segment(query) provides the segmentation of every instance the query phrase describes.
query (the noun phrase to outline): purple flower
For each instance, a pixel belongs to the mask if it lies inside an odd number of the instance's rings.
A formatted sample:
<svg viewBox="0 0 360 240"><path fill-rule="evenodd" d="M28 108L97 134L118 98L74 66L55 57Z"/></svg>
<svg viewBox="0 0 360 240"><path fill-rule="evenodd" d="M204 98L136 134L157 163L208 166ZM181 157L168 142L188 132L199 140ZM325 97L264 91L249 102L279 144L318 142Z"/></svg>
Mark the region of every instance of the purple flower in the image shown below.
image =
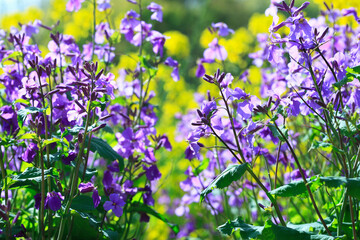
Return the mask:
<svg viewBox="0 0 360 240"><path fill-rule="evenodd" d="M234 30L233 30L229 28L228 28L227 24L226 24L222 22L217 22L219 23L212 23L212 25L211 26L214 31L218 33L219 36L225 37L231 33L232 35L234 32Z"/></svg>
<svg viewBox="0 0 360 240"><path fill-rule="evenodd" d="M80 10L81 6L81 3L85 1L86 0L69 0L66 5L66 10L70 12L74 12L72 11L78 12L76 11Z"/></svg>
<svg viewBox="0 0 360 240"><path fill-rule="evenodd" d="M125 18L121 20L120 33L125 34L125 36L126 40L130 42L132 39L134 35L134 28L141 22L137 19L141 16L133 10L131 10L126 13Z"/></svg>
<svg viewBox="0 0 360 240"><path fill-rule="evenodd" d="M169 57L165 60L164 64L168 66L173 67L173 72L172 70L171 76L176 83L180 78L179 75L179 68L178 70L179 65L178 62L170 57Z"/></svg>
<svg viewBox="0 0 360 240"><path fill-rule="evenodd" d="M103 44L106 38L110 37L114 32L114 30L110 29L109 24L105 22L103 22L96 26L95 41L96 44Z"/></svg>
<svg viewBox="0 0 360 240"><path fill-rule="evenodd" d="M171 143L170 142L167 136L165 135L161 136L161 137L158 143L158 146L163 146L167 151L171 151L172 149Z"/></svg>
<svg viewBox="0 0 360 240"><path fill-rule="evenodd" d="M229 84L231 84L234 78L231 74L232 73L227 73L222 81L221 80L220 86L223 88L227 88Z"/></svg>
<svg viewBox="0 0 360 240"><path fill-rule="evenodd" d="M134 33L135 31L136 33L130 41L130 43L137 47L139 47L143 40L147 37L148 37L151 31L152 25L147 23L143 21L141 21L141 23L137 25L134 29Z"/></svg>
<svg viewBox="0 0 360 240"><path fill-rule="evenodd" d="M111 209L113 213L118 217L122 216L123 212L123 210L122 208L125 204L126 203L120 195L115 193L111 193L109 197L110 201L106 201L103 206L105 211L110 211Z"/></svg>
<svg viewBox="0 0 360 240"><path fill-rule="evenodd" d="M9 133L7 134L12 134L16 132L17 131L19 127L18 124L17 115L16 113L11 106L8 106L6 105L0 108L0 120L2 131Z"/></svg>
<svg viewBox="0 0 360 240"><path fill-rule="evenodd" d="M78 154L74 151L70 151L68 155L68 157L63 156L62 158L62 162L66 165L70 165L70 163L76 159L77 155Z"/></svg>
<svg viewBox="0 0 360 240"><path fill-rule="evenodd" d="M133 0L126 0L129 2L135 4L137 4L137 1Z"/></svg>
<svg viewBox="0 0 360 240"><path fill-rule="evenodd" d="M80 183L78 188L81 193L85 193L92 192L95 188L93 184L94 183L89 182L87 183Z"/></svg>
<svg viewBox="0 0 360 240"><path fill-rule="evenodd" d="M64 198L61 194L61 193L53 191L54 192L51 192L47 193L47 196L45 200L45 207L46 209L49 208L53 211L58 211L61 207L61 201L65 200L64 199Z"/></svg>
<svg viewBox="0 0 360 240"><path fill-rule="evenodd" d="M144 157L144 162L149 163L147 164L152 164L156 162L156 159L154 153L154 149L152 148L148 148L145 150Z"/></svg>
<svg viewBox="0 0 360 240"><path fill-rule="evenodd" d="M157 31L152 31L151 30L150 35L146 40L150 42L153 46L153 51L155 54L159 54L161 58L163 55L163 48L166 40L166 36Z"/></svg>
<svg viewBox="0 0 360 240"><path fill-rule="evenodd" d="M162 22L163 17L162 6L153 2L151 2L149 6L146 8L152 12L154 13L151 15L151 19L154 20L161 22Z"/></svg>
<svg viewBox="0 0 360 240"><path fill-rule="evenodd" d="M214 59L204 59L202 58L197 60L197 64L196 77L201 78L205 73L205 69L203 63L213 63L214 61Z"/></svg>
<svg viewBox="0 0 360 240"><path fill-rule="evenodd" d="M143 199L145 204L152 206L153 206L155 202L154 201L153 197L152 196L152 191L151 189L147 184L143 190L146 192L143 195Z"/></svg>
<svg viewBox="0 0 360 240"><path fill-rule="evenodd" d="M124 157L127 158L136 151L144 152L145 151L144 147L144 140L143 142L144 135L143 131L139 130L135 133L134 133L132 128L127 128L121 133L123 134L117 133L116 136L118 139L119 146L118 149L119 154Z"/></svg>
<svg viewBox="0 0 360 240"><path fill-rule="evenodd" d="M92 195L93 202L94 204L94 208L97 208L101 201L101 197L99 196L98 191L99 190L95 189Z"/></svg>
<svg viewBox="0 0 360 240"><path fill-rule="evenodd" d="M211 101L207 102L204 102L201 106L201 111L204 116L206 117L210 116L208 115L215 110L216 110L217 106L215 101Z"/></svg>
<svg viewBox="0 0 360 240"><path fill-rule="evenodd" d="M214 38L212 42L209 44L209 48L204 51L204 58L209 60L213 60L218 59L216 60L224 61L227 57L227 52L224 47L219 45L218 43L218 39L216 38Z"/></svg>
<svg viewBox="0 0 360 240"><path fill-rule="evenodd" d="M106 11L104 10L109 9L111 8L110 1L111 0L97 0L98 8L99 11Z"/></svg>
<svg viewBox="0 0 360 240"><path fill-rule="evenodd" d="M123 190L126 194L131 195L135 195L137 193L138 189L135 187L133 187L133 182L130 180L126 180L123 185Z"/></svg>
<svg viewBox="0 0 360 240"><path fill-rule="evenodd" d="M161 178L161 174L156 165L152 165L149 167L148 167L144 165L143 164L143 169L144 169L146 173L146 177L151 181L156 180Z"/></svg>
<svg viewBox="0 0 360 240"><path fill-rule="evenodd" d="M37 193L34 197L35 201L35 209L39 209L41 204L41 193Z"/></svg>
<svg viewBox="0 0 360 240"><path fill-rule="evenodd" d="M111 164L110 163L107 167L107 169L111 172L117 172L121 171L119 169L119 164L118 160L113 161Z"/></svg>
<svg viewBox="0 0 360 240"><path fill-rule="evenodd" d="M352 7L352 8L345 9L341 10L343 11L341 12L343 16L353 15L356 21L360 23L360 20L357 14L357 13L356 9Z"/></svg>
<svg viewBox="0 0 360 240"><path fill-rule="evenodd" d="M32 163L33 162L38 150L39 150L39 149L35 143L30 142L27 147L27 148L24 153L23 153L21 157L23 161L30 163Z"/></svg>
<svg viewBox="0 0 360 240"><path fill-rule="evenodd" d="M105 189L109 189L112 185L113 179L112 175L110 171L106 171L105 170L104 175L102 182L103 184Z"/></svg>
<svg viewBox="0 0 360 240"><path fill-rule="evenodd" d="M22 30L25 32L26 36L30 37L34 34L38 34L39 30L39 25L41 25L41 21L39 20L35 20L34 23L30 22L28 24L24 25L22 25Z"/></svg>

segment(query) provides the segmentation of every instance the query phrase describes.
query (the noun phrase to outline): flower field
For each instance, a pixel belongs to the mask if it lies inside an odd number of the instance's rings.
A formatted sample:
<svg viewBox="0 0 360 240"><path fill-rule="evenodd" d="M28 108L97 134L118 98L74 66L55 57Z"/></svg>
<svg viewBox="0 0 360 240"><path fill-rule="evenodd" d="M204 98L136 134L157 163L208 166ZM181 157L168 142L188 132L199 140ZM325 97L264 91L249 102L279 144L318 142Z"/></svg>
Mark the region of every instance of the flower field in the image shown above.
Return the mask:
<svg viewBox="0 0 360 240"><path fill-rule="evenodd" d="M52 0L43 8L30 8L26 11L0 16L0 168L1 172L0 239L218 239L307 240L360 239L360 19L358 15L360 4L357 0L348 1L314 0L310 2L289 0L224 1L130 0Z"/></svg>

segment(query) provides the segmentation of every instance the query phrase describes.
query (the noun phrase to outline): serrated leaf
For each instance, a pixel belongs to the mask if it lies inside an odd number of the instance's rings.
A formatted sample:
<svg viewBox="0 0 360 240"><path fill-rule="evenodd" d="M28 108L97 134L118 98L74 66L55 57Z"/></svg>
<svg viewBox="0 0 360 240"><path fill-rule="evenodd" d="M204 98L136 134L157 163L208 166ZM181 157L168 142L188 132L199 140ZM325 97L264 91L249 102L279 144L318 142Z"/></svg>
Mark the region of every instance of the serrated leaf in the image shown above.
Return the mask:
<svg viewBox="0 0 360 240"><path fill-rule="evenodd" d="M266 221L265 226L255 226L248 224L244 223L239 217L233 221L229 221L223 225L219 226L218 229L221 233L229 236L235 231L240 231L241 238L246 240L249 239L274 240L287 240L291 239L302 240L334 240L335 238L331 236L320 234L302 231L295 229L281 226L273 224L270 220Z"/></svg>
<svg viewBox="0 0 360 240"><path fill-rule="evenodd" d="M281 197L290 197L300 195L300 194L304 194L306 191L306 187L303 181L301 180L297 181L295 181L277 188L271 191L270 190L270 194L275 195Z"/></svg>
<svg viewBox="0 0 360 240"><path fill-rule="evenodd" d="M263 230L264 226L255 226L247 224L240 219L240 217L238 217L238 218L232 221L229 220L224 224L218 227L218 229L222 234L230 236L234 231L240 231L241 237L245 239L251 239L255 238L260 235Z"/></svg>
<svg viewBox="0 0 360 240"><path fill-rule="evenodd" d="M214 179L206 189L201 192L200 197L200 201L203 201L206 196L210 193L211 193L213 189L218 188L222 189L223 188L227 187L233 182L238 180L242 177L246 170L249 164L245 163L244 164L238 165L231 165L226 168L223 172Z"/></svg>
<svg viewBox="0 0 360 240"><path fill-rule="evenodd" d="M327 187L332 188L346 187L350 196L360 199L360 178L350 178L346 179L345 177L337 177L332 176L328 177L321 177L314 179L307 179L310 189L315 190L320 187L319 182ZM282 186L269 192L272 194L281 197L290 197L295 196L306 193L306 189L303 180L298 180L300 181L293 182ZM316 183L318 185L311 186Z"/></svg>
<svg viewBox="0 0 360 240"><path fill-rule="evenodd" d="M144 213L151 215L157 218L167 224L174 232L176 235L179 231L179 226L175 224L170 223L163 215L159 213L149 206L139 202L134 202L133 204L132 202L130 209L129 207L129 212L133 212Z"/></svg>
<svg viewBox="0 0 360 240"><path fill-rule="evenodd" d="M42 178L41 175L41 168L30 167L26 169L25 170L25 171L17 175L11 175L9 176L11 180L8 184L9 188L12 189L26 187L31 186L35 186L36 188L37 183L40 183ZM59 174L57 170L53 168L48 169L44 170L44 178L46 179L49 177L55 177L55 178L59 177Z"/></svg>
<svg viewBox="0 0 360 240"><path fill-rule="evenodd" d="M98 154L102 157L107 160L112 161L118 160L119 162L119 168L121 172L124 168L124 160L108 143L101 139L100 138L92 137L90 144L90 150L93 152L98 152ZM89 138L86 138L85 143L87 146L88 139Z"/></svg>
<svg viewBox="0 0 360 240"><path fill-rule="evenodd" d="M320 232L325 232L325 229L322 223L320 222L316 222L301 224L294 224L290 222L288 222L287 225L288 228L291 228L296 230L299 231L312 233L312 232L316 234ZM328 227L330 227L333 221L331 221L328 219L323 220L325 221Z"/></svg>

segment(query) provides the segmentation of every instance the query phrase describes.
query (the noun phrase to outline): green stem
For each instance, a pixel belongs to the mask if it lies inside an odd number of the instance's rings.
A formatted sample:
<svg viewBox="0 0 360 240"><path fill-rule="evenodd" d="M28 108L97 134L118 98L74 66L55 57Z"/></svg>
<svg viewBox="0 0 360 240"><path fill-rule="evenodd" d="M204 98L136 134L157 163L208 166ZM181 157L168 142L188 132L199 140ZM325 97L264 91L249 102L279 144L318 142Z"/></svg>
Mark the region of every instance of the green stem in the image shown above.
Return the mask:
<svg viewBox="0 0 360 240"><path fill-rule="evenodd" d="M7 205L8 197L8 192L7 177L6 168L4 164L3 157L5 154L3 155L0 147L0 163L2 178L4 182L5 187L4 192L5 190L5 201L4 205L6 206ZM10 222L9 218L8 219L6 222L6 235L5 233L6 240L8 240L10 235ZM10 209L7 209L6 213L8 217L9 217L9 216L8 211L9 213ZM6 153L6 148L5 151Z"/></svg>
<svg viewBox="0 0 360 240"><path fill-rule="evenodd" d="M301 176L303 180L308 193L312 204L317 214L327 233L331 236L332 236L330 231L325 222L318 208L312 193L307 181L306 178L304 171L294 151L294 150L288 140L284 135L277 125L277 124L274 120L274 124L277 130L280 134L287 144L292 154L300 172ZM270 119L271 117L267 114L269 117Z"/></svg>
<svg viewBox="0 0 360 240"><path fill-rule="evenodd" d="M86 137L88 134L88 129L90 121L91 109L92 98L91 95L93 91L94 86L93 82L91 85L91 89L87 106L87 114L86 121L85 125L84 138L82 143L78 154L77 159L76 165L72 172L72 177L70 185L70 193L68 201L66 205L65 210L61 218L60 226L59 229L58 240L62 240L63 233L65 225L65 219L68 213L74 196L77 190L78 182L78 177L79 171L82 161L82 157L85 147L85 142ZM94 75L92 72L92 81L94 81Z"/></svg>
<svg viewBox="0 0 360 240"><path fill-rule="evenodd" d="M256 175L251 168L249 164L246 164L246 168L247 170L257 183L260 187L266 194L273 205L282 225L285 226L287 226L286 225L285 221L284 221L280 210L277 203L273 197L269 192L265 186L263 185L261 181ZM224 144L237 160L241 165L242 163L241 161L233 151L226 143L215 131L210 124L209 126L215 136Z"/></svg>

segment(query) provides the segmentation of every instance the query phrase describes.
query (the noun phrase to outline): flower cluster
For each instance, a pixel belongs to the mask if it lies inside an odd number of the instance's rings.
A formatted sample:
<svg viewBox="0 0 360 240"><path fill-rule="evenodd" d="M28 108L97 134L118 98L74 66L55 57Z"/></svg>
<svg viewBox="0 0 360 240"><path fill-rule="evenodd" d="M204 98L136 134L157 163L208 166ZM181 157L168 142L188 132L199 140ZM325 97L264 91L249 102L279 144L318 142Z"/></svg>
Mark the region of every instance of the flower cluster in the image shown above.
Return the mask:
<svg viewBox="0 0 360 240"><path fill-rule="evenodd" d="M8 205L2 211L4 222L0 223L6 238L18 237L53 238L63 239L67 222L74 222L79 217L91 220L97 233L106 236L108 231L124 233L124 229L136 229L132 218L138 214L143 222L149 222L150 215L159 216L152 207L155 203L153 193L158 181L162 176L157 166L156 152L162 148L171 151L172 147L166 135L157 133L155 126L157 122L157 116L151 100L156 94L149 90L150 81L155 77L158 64L164 64L173 68L172 78L179 81L178 62L170 57L161 61L156 58L164 56L163 48L166 37L159 32L152 29L152 25L142 20L141 14L131 9L121 22L120 30L111 29L108 21L97 22L95 13L92 40L80 46L72 36L62 34L38 21L24 25L20 29L12 28L10 32L1 31L0 38L1 84L5 86L5 90L2 94L3 103L0 109L1 135L0 141L1 149L0 153L3 184L2 195ZM115 58L116 31L120 31L130 43L139 48L139 58L135 69L121 69L117 78L110 70ZM38 223L34 220L32 226L21 223L27 222L27 215L16 215L16 221L11 213L19 211L24 207L25 202L37 210L39 214ZM48 44L48 53L44 54L32 38L42 30L50 36ZM162 6L152 2L147 8L152 14L151 19L162 22ZM94 11L107 11L111 6L109 1L94 1ZM69 0L66 6L67 11L79 11L84 1ZM153 54L144 52L141 47L148 42L153 45ZM16 224L23 229L19 234L11 230L11 225ZM121 224L113 224L114 218ZM140 3L133 2L141 8Z"/></svg>
<svg viewBox="0 0 360 240"><path fill-rule="evenodd" d="M306 2L296 8L294 0L288 5L284 2L273 1L266 11L274 20L267 33L257 35L259 50L249 55L256 67L261 68L261 84L260 95L263 100L246 92L234 78L231 73L223 73L219 70L213 75L206 74L201 64L205 62L211 63L216 59L223 61L226 57L226 53L215 38L204 52L204 58L199 60L197 75L218 89L219 96L196 97L201 108L179 118L179 137L186 140L189 144L184 156L190 161L190 166L186 171L186 180L179 184L185 194L177 203L176 215L188 217L191 225L184 227L182 233L187 236L195 229L191 226L198 224L192 214L192 203L202 201L215 217L215 226L219 226L219 219L224 222L239 216L251 222L264 222L269 213L274 224L286 225L285 220L294 221L295 216L300 217L303 223L308 220L300 210L295 214L285 209L289 204L272 197L275 196L294 196L301 193L291 192L293 185L286 185L290 192L282 193L286 188L276 189L282 185L296 182L305 182L304 193L311 197L308 208L314 209L320 225L323 233L332 235L331 231L319 211L318 205L326 203L326 199L315 200L312 186L318 174L337 173L347 178L357 177L359 137L358 125L359 121L358 115L360 107L359 94L359 28L337 24L340 18L352 14L357 22L357 14L354 9L336 10L325 4L327 9L318 18L306 19L303 12L310 3ZM239 225L238 219L218 227L221 233L230 235L232 231L240 229L240 235L249 233ZM226 36L231 32L224 23L212 24L211 31L216 31L219 36ZM349 204L352 209L354 196L338 195L337 200L342 204ZM350 210L353 231L350 236L356 238L355 225L355 217L358 213ZM318 159L324 167L311 167L314 158ZM289 16L283 21L279 21L279 11ZM287 34L278 34L279 29L288 28ZM332 225L337 229L337 237L341 234L338 226ZM296 203L292 200L291 205L297 209ZM336 194L327 192L330 197ZM204 226L205 230L214 227ZM328 215L335 218L340 216Z"/></svg>

